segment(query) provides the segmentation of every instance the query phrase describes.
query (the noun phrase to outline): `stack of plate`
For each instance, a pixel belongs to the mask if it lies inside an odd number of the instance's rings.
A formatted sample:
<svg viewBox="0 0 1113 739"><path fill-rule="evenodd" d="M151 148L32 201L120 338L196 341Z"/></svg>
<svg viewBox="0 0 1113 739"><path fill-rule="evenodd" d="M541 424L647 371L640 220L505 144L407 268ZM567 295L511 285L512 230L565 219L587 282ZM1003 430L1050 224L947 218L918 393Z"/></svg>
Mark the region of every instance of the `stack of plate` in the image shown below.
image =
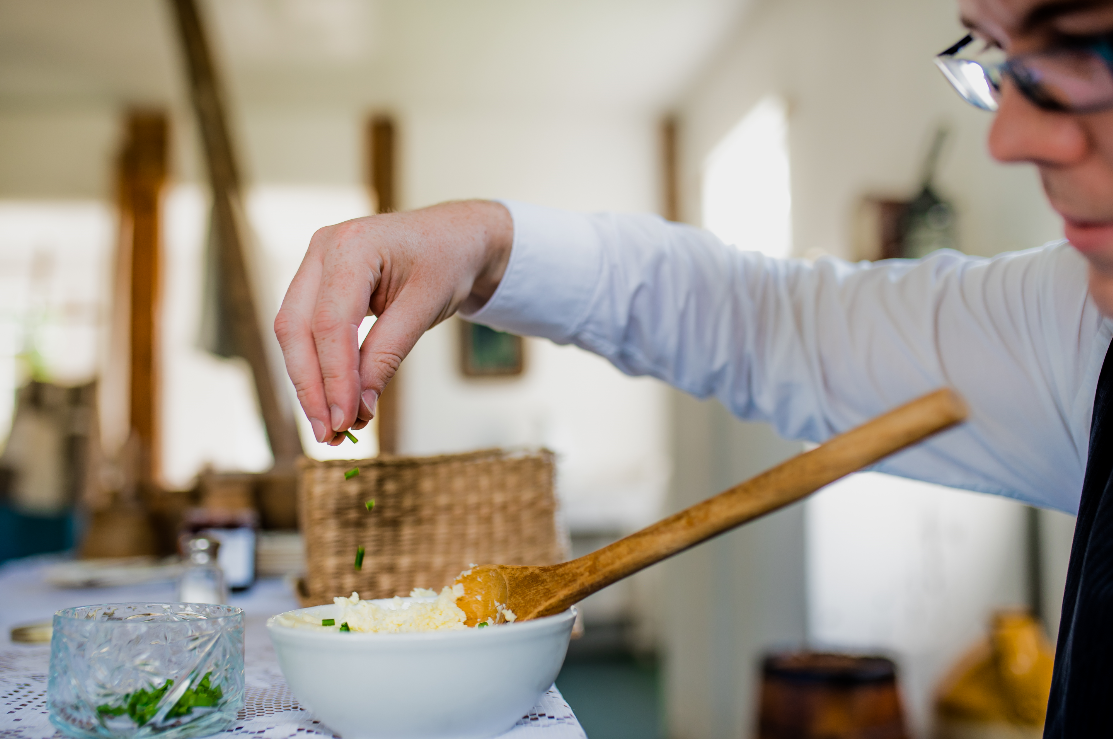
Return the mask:
<svg viewBox="0 0 1113 739"><path fill-rule="evenodd" d="M301 534L297 532L275 531L260 531L257 540L256 563L257 575L261 577L297 575L303 573L305 569L304 544Z"/></svg>
<svg viewBox="0 0 1113 739"><path fill-rule="evenodd" d="M65 561L46 567L43 573L44 580L55 587L72 588L118 587L175 580L182 571L183 565L178 557L159 558L147 556L140 557L106 558Z"/></svg>

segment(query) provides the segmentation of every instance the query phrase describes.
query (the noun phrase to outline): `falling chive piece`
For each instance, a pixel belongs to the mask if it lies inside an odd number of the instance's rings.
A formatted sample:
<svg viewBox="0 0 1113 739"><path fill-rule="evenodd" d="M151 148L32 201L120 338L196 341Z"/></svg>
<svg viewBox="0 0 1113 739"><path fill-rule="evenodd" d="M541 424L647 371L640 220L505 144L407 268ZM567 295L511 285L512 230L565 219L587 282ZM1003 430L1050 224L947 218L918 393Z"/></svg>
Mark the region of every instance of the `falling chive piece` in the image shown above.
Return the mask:
<svg viewBox="0 0 1113 739"><path fill-rule="evenodd" d="M355 561L355 570L361 570L365 552L364 546L358 546Z"/></svg>
<svg viewBox="0 0 1113 739"><path fill-rule="evenodd" d="M335 620L333 619L322 619L321 625L324 626L331 626L335 625Z"/></svg>
<svg viewBox="0 0 1113 739"><path fill-rule="evenodd" d="M347 438L353 443L358 443L358 439L349 431L345 431L344 433Z"/></svg>
<svg viewBox="0 0 1113 739"><path fill-rule="evenodd" d="M344 475L345 480L349 480L354 477L359 475L360 471L358 467L352 469L345 472Z"/></svg>
<svg viewBox="0 0 1113 739"><path fill-rule="evenodd" d="M347 622L343 622L340 627L339 630L341 632L349 632L351 631L349 626Z"/></svg>
<svg viewBox="0 0 1113 739"><path fill-rule="evenodd" d="M368 512L372 511L375 505L375 501L376 500L372 499L365 502L365 507Z"/></svg>
<svg viewBox="0 0 1113 739"><path fill-rule="evenodd" d="M483 628L487 626L488 626L488 622L484 621L477 624L476 628Z"/></svg>

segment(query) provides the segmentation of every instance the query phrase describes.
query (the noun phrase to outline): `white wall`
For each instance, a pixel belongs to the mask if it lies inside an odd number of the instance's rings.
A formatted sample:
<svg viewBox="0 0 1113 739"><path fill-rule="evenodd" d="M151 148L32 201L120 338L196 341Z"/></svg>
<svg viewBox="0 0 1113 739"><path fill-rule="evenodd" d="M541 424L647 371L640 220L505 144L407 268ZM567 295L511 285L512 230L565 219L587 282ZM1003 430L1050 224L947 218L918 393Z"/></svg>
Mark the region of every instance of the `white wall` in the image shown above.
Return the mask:
<svg viewBox="0 0 1113 739"><path fill-rule="evenodd" d="M6 108L0 112L0 168L0 198L25 200L32 199L111 199L113 190L113 162L121 133L120 112L115 105L99 103L67 106L62 109L46 106Z"/></svg>
<svg viewBox="0 0 1113 739"><path fill-rule="evenodd" d="M958 205L961 243L968 252L984 254L1034 246L1059 237L1059 223L1042 199L1037 178L1031 168L999 166L988 159L983 142L991 118L961 102L935 69L930 58L964 34L951 3L928 0L850 0L838 4L814 0L781 0L760 3L681 103L684 206L688 220L698 220L700 168L709 151L766 94L782 95L789 101L794 253L851 256L852 220L860 197L867 194L910 196L915 192L921 162L936 124L947 121L953 132L939 171L938 189ZM851 480L808 503L806 523L795 530L795 550L807 564L807 636L814 644L886 651L898 658L915 730L924 732L932 686L953 658L981 631L993 607L1026 603L1024 515L1018 504L957 492L901 488L900 481L882 482L880 490ZM684 686L700 679L700 668L683 656L693 648L684 639L669 639L667 654L679 673L669 675L670 722L676 736L720 737L713 726L753 728L753 713L709 706L716 716L694 724L685 707L693 699ZM711 608L715 610L740 598L763 603L774 593L759 572L723 585ZM1062 525L1047 539L1049 591L1055 591L1064 566ZM773 644L773 634L741 625L736 649L759 650L754 638ZM749 678L737 675L732 690L752 702ZM798 616L786 601L781 616L790 621ZM677 458L678 470L686 469L686 460Z"/></svg>
<svg viewBox="0 0 1113 739"><path fill-rule="evenodd" d="M754 736L760 658L771 648L797 646L805 641L807 630L807 600L804 550L805 510L799 503L682 553L662 566L661 629L665 672L663 681L669 736L675 739ZM678 511L755 475L802 450L802 444L781 440L764 424L739 422L718 402L697 400L677 392L672 392L672 450L676 466L670 493L670 507Z"/></svg>
<svg viewBox="0 0 1113 739"><path fill-rule="evenodd" d="M939 190L955 200L960 210L961 243L968 252L984 254L1034 246L1060 237L1059 222L1042 199L1036 174L1030 167L996 165L985 154L984 138L992 117L962 102L931 63L932 56L965 33L952 3L935 0L851 0L836 4L813 0L780 0L762 3L743 23L742 30L683 101L686 208L691 219L698 218L698 170L705 154L764 94L779 93L789 101L794 215L793 230L798 254L817 249L848 257L852 219L858 198L866 192L913 195L924 154L937 123L949 122L954 135L944 154L939 173Z"/></svg>
<svg viewBox="0 0 1113 739"><path fill-rule="evenodd" d="M906 701L915 723L923 728L930 710L929 700L939 679L985 631L991 612L999 606L1027 604L1025 508L1012 501L866 472L831 485L807 504L808 637L814 648L888 653L898 661Z"/></svg>
<svg viewBox="0 0 1113 739"><path fill-rule="evenodd" d="M655 520L662 504L669 468L666 451L664 388L647 380L631 381L601 359L575 349L529 340L525 375L516 379L465 380L459 373L456 319L430 330L403 365L400 452L430 454L494 446L545 445L558 452L558 487L568 521L574 529L626 531ZM409 209L460 197L504 197L584 210L653 210L657 199L655 121L644 115L574 111L441 107L413 104L392 108L398 122L400 206ZM367 111L342 108L305 109L257 106L246 109L241 119L248 174L258 186L362 187L365 157L362 134ZM259 235L273 272L290 276L299 261L297 245L260 223ZM276 311L281 289L272 298L271 309ZM313 229L303 228L305 244Z"/></svg>
<svg viewBox="0 0 1113 739"><path fill-rule="evenodd" d="M521 378L498 380L465 379L458 372L457 326L451 321L426 334L403 365L402 451L413 453L452 451L495 445L547 445L559 453L558 484L570 525L577 530L628 531L655 520L662 504L669 469L665 430L665 389L651 380L629 380L603 360L574 348L528 340L526 370ZM652 211L657 194L655 121L643 116L592 116L559 110L548 114L418 108L402 115L403 206L412 208L450 199L473 197L503 197L580 210Z"/></svg>
<svg viewBox="0 0 1113 739"><path fill-rule="evenodd" d="M511 379L466 379L458 371L458 327L454 319L430 330L403 364L400 452L425 455L493 446L546 445L558 453L558 487L569 524L580 531L627 531L654 520L660 511L669 472L665 428L665 389L649 380L630 380L599 358L576 349L528 340L525 374ZM656 121L649 115L609 111L491 109L414 104L391 107L398 123L400 206L407 209L463 197L504 197L581 210L652 211L657 203ZM342 108L305 109L255 106L243 111L242 126L249 176L263 186L298 183L327 187L360 187L364 173L363 129L367 111ZM291 274L297 263L295 244L287 243L277 271ZM260 229L261 242L274 244L277 236Z"/></svg>
<svg viewBox="0 0 1113 739"><path fill-rule="evenodd" d="M1039 516L1042 592L1042 615L1053 638L1058 634L1066 577L1075 526L1075 517L1057 511L1041 510Z"/></svg>

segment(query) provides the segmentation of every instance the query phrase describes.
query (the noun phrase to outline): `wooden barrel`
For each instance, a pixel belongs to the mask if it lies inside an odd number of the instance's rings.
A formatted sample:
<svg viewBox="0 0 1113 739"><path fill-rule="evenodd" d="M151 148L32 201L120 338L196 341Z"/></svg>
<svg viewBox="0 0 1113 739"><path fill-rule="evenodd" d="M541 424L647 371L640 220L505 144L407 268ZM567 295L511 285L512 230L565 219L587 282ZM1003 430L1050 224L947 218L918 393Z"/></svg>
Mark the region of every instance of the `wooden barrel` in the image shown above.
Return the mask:
<svg viewBox="0 0 1113 739"><path fill-rule="evenodd" d="M764 659L760 702L759 739L908 739L896 678L895 664L887 658L811 652L770 655Z"/></svg>

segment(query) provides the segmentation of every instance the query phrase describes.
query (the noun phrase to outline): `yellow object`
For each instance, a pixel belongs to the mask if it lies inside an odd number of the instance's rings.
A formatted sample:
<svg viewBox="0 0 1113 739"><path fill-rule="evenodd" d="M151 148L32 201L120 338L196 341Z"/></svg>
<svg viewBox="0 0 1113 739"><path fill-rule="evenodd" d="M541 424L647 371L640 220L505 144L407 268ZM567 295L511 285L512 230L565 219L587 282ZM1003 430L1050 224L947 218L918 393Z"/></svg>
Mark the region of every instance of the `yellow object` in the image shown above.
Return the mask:
<svg viewBox="0 0 1113 739"><path fill-rule="evenodd" d="M43 623L28 624L12 627L10 631L10 638L13 643L36 644L43 644L51 642L52 632L52 621L42 622Z"/></svg>
<svg viewBox="0 0 1113 739"><path fill-rule="evenodd" d="M940 727L955 727L955 731L940 731L940 736L974 736L977 732L971 733L972 725L1039 729L1044 723L1052 676L1054 651L1039 622L1026 612L999 612L993 617L990 636L971 649L941 682L936 701L936 714Z"/></svg>

